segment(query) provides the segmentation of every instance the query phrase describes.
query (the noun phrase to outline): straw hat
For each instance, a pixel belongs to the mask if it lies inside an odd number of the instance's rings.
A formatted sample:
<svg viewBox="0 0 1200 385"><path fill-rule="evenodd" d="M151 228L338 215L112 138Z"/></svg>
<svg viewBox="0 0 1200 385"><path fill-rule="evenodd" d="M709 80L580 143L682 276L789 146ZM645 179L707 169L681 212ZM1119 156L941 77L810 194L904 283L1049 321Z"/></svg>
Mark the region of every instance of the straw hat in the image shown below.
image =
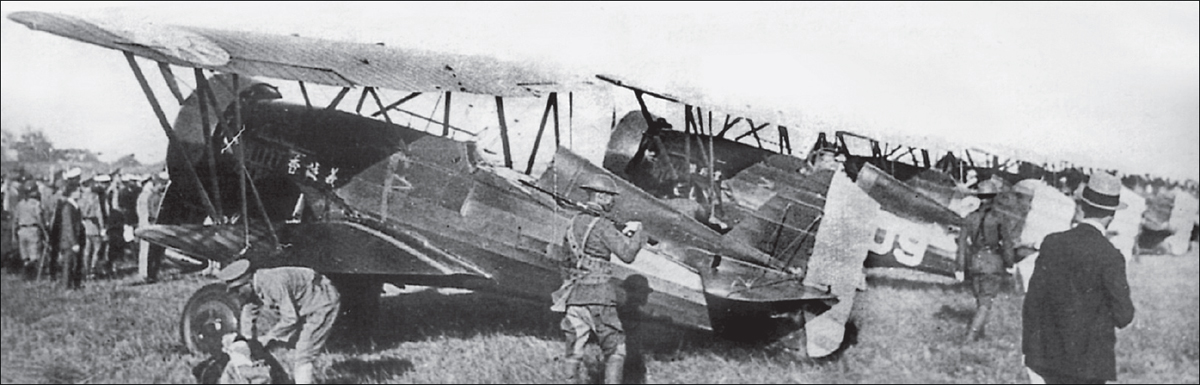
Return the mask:
<svg viewBox="0 0 1200 385"><path fill-rule="evenodd" d="M1120 201L1121 182L1117 177L1107 173L1100 172L1090 176L1089 181L1078 190L1075 195L1076 200L1096 208L1115 211L1125 209L1128 205Z"/></svg>

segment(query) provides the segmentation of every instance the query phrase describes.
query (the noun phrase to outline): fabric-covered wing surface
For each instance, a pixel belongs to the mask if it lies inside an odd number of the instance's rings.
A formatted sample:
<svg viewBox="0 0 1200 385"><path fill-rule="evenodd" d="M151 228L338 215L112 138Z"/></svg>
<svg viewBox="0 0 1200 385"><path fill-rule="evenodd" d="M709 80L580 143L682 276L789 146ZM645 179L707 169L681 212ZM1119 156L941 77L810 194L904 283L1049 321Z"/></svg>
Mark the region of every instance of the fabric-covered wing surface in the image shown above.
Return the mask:
<svg viewBox="0 0 1200 385"><path fill-rule="evenodd" d="M572 78L530 63L506 63L485 56L455 55L361 43L343 42L303 37L238 31L230 31L184 26L134 24L96 17L82 17L48 12L15 12L9 18L30 28L176 65L245 75L302 81L326 85L378 87L413 92L461 92L509 97L538 96L546 92L571 91L592 84L584 78Z"/></svg>
<svg viewBox="0 0 1200 385"><path fill-rule="evenodd" d="M488 279L492 275L460 257L451 254L416 236L399 234L398 238L352 222L286 224L276 229L284 252L278 255L289 264L309 266L323 273L344 273L419 276L470 276ZM154 225L136 230L137 237L149 242L174 249L188 256L225 263L234 259L241 253L245 243L245 228L238 224L223 225ZM254 248L246 253L251 257L275 259L270 250L273 240L266 227L252 223L249 237Z"/></svg>

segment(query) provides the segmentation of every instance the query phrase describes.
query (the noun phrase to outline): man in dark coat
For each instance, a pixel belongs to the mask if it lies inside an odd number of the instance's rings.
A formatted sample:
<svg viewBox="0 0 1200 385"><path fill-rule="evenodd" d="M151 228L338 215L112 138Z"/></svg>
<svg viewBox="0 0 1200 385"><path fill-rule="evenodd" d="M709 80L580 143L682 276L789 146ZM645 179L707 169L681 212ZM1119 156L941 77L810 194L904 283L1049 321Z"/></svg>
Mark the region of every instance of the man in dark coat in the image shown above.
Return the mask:
<svg viewBox="0 0 1200 385"><path fill-rule="evenodd" d="M82 251L86 241L86 236L82 220L82 214L78 206L78 201L81 195L81 188L77 182L69 180L61 193L65 198L58 208L51 237L52 241L57 242L58 258L66 289L79 289L82 285L84 271Z"/></svg>
<svg viewBox="0 0 1200 385"><path fill-rule="evenodd" d="M1125 259L1105 236L1105 230L1112 221L1115 211L1126 207L1119 199L1120 181L1114 176L1102 172L1094 175L1077 196L1076 226L1070 230L1048 235L1043 242L1029 285L1023 308L1023 336L1022 345L1026 366L1045 379L1046 383L1101 383L1116 379L1114 344L1116 339L1114 328L1123 328L1133 320L1134 312L1125 271Z"/></svg>

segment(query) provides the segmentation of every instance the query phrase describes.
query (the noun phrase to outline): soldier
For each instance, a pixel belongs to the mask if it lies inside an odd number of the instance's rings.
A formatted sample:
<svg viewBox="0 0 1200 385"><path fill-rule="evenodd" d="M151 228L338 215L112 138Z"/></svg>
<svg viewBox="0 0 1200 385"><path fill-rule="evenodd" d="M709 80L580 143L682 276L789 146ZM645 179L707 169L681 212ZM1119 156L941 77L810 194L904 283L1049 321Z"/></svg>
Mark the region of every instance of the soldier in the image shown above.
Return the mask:
<svg viewBox="0 0 1200 385"><path fill-rule="evenodd" d="M980 200L979 208L966 217L963 228L958 237L957 263L959 268L955 277L961 282L965 278L970 280L972 291L976 299L976 311L964 340L966 342L983 339L985 326L991 310L993 301L1001 287L1005 270L1013 265L1013 247L1015 243L1008 223L995 208L994 199L1000 191L1000 182L994 179L989 179L979 183L979 189L976 194Z"/></svg>
<svg viewBox="0 0 1200 385"><path fill-rule="evenodd" d="M1100 383L1117 378L1114 347L1116 341L1115 328L1122 328L1131 323L1135 310L1131 300L1123 256L1105 236L1106 229L1113 219L1116 211L1127 207L1120 199L1121 183L1115 176L1101 172L1091 176L1085 187L1076 196L1076 226L1069 230L1048 235L1042 243L1023 306L1023 333L1022 346L1026 366L1049 383Z"/></svg>
<svg viewBox="0 0 1200 385"><path fill-rule="evenodd" d="M81 187L76 180L69 180L65 183L62 193L63 199L58 206L51 237L52 241L56 243L58 252L59 271L63 274L65 289L78 289L82 287L83 273L83 260L82 251L87 238L82 221L82 215L77 202L81 196Z"/></svg>
<svg viewBox="0 0 1200 385"><path fill-rule="evenodd" d="M136 202L136 209L138 217L138 228L148 226L156 223L166 185L169 180L166 172L162 172L157 177L148 179L141 189ZM162 251L152 252L152 247L147 241L140 241L138 248L138 273L143 282L151 283L157 280L163 256Z"/></svg>
<svg viewBox="0 0 1200 385"><path fill-rule="evenodd" d="M587 371L582 362L585 346L592 334L596 336L605 359L604 379L606 383L618 383L622 382L624 362L626 354L625 333L617 312L616 286L612 283L612 267L609 261L613 254L626 263L632 263L641 247L647 240L647 235L641 231L639 222L628 223L623 231L612 221L599 215L612 209L618 191L611 177L600 175L580 187L589 192L589 201L585 204L592 212L586 211L574 216L567 231L566 242L571 252L569 274L561 289L555 293L555 311L566 311L560 326L566 335L566 349L565 370L568 381L582 383L587 382Z"/></svg>
<svg viewBox="0 0 1200 385"><path fill-rule="evenodd" d="M35 277L42 258L43 248L42 240L45 235L42 222L43 218L40 194L35 183L30 180L23 189L23 197L16 207L16 214L17 234L19 241L19 249L23 265L23 270L27 279Z"/></svg>
<svg viewBox="0 0 1200 385"><path fill-rule="evenodd" d="M79 203L79 208L83 216L83 225L86 231L87 239L83 254L84 261L83 268L86 279L91 280L102 266L107 244L105 230L110 215L106 197L107 182L112 178L102 174L92 178L90 184L86 184Z"/></svg>
<svg viewBox="0 0 1200 385"><path fill-rule="evenodd" d="M242 335L248 338L255 338L269 351L274 346L286 346L295 338L293 358L293 376L296 384L313 384L314 359L323 348L338 315L340 307L340 295L329 279L310 268L289 266L253 270L248 260L241 258L220 271L215 275L227 283L229 291L242 298L243 306L240 321ZM279 315L277 323L265 334L257 335L254 325L259 312L262 307L278 309Z"/></svg>
<svg viewBox="0 0 1200 385"><path fill-rule="evenodd" d="M51 181L38 183L38 187L41 198L42 226L47 236L42 257L38 264L36 274L39 280L44 274L52 280L56 278L57 254L58 256L56 239L51 235L55 225L55 217L61 197L61 192L58 186Z"/></svg>

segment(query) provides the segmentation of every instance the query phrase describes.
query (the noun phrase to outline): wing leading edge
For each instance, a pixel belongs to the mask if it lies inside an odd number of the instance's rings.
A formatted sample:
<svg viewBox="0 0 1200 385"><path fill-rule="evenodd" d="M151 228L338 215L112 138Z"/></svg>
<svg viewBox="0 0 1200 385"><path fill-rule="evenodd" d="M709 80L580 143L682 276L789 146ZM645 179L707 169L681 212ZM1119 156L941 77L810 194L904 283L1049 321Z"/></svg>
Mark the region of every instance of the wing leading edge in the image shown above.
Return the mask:
<svg viewBox="0 0 1200 385"><path fill-rule="evenodd" d="M9 15L11 20L33 29L179 66L200 68L243 75L291 80L341 87L362 86L417 92L461 92L508 97L536 97L549 92L566 92L588 87L593 83L583 77L567 76L558 71L530 63L503 62L484 56L447 54L372 44L345 42L294 36L182 26L129 23L97 17L86 17L44 12L16 12Z"/></svg>

